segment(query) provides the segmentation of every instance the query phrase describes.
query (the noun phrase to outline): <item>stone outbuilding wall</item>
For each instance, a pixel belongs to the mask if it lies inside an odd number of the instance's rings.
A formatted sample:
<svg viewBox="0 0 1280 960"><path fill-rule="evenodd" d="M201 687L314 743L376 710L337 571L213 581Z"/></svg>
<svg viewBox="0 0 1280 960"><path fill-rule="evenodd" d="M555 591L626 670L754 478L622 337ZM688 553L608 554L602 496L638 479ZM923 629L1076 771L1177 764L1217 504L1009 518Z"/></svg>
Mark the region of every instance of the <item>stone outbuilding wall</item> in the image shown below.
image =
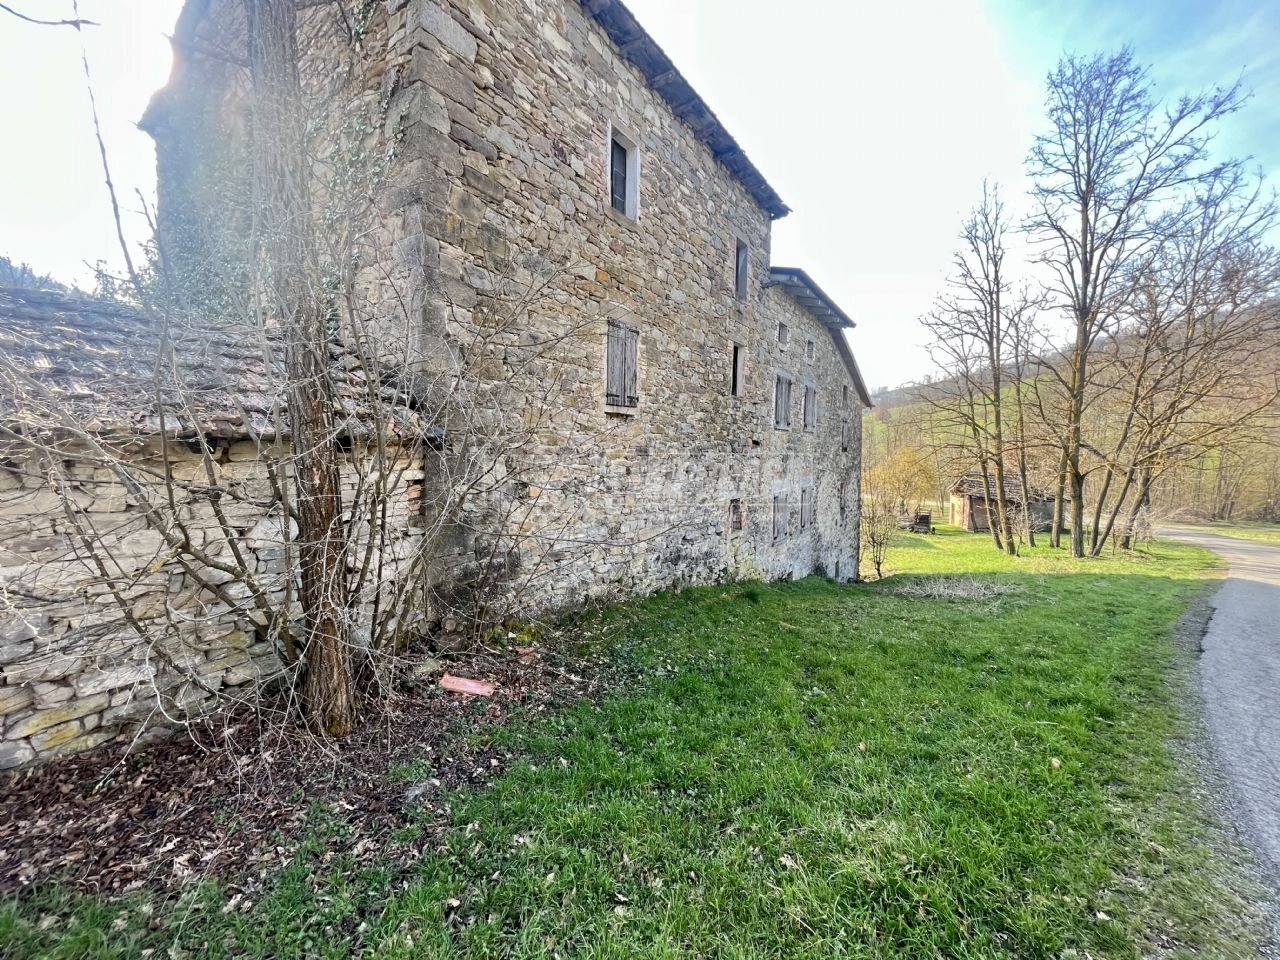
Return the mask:
<svg viewBox="0 0 1280 960"><path fill-rule="evenodd" d="M252 702L261 684L288 677L294 667L283 662L267 617L254 606L245 580L205 569L196 577L185 570L181 557L96 452L65 445L59 452L69 461L54 474L34 457L6 458L0 468L0 769L91 748L114 738L168 728L233 702ZM215 449L217 481L228 493L223 509L272 608L297 618L297 602L286 595L296 571L289 540L271 494L267 463L279 451L241 440ZM220 560L230 560L230 548L219 524L207 513L206 459L183 446L151 440L134 443L120 458L121 468L140 474L167 471L197 547ZM399 514L388 521L407 539L415 536L416 501L409 488L422 480L421 469L399 472L403 492L389 501ZM348 456L342 467L344 494L351 500L372 459Z"/></svg>

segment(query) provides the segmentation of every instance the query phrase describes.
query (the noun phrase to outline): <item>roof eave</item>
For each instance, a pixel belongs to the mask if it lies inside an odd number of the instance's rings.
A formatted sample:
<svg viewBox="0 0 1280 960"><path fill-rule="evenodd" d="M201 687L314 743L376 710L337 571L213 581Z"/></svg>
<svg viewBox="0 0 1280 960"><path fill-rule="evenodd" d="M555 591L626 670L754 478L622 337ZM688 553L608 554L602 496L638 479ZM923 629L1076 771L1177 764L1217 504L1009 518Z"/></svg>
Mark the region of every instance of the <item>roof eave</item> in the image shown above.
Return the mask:
<svg viewBox="0 0 1280 960"><path fill-rule="evenodd" d="M803 269L788 267L770 267L770 279L765 286L779 286L828 330L838 350L863 404L869 409L874 407L864 380L851 349L844 336L845 330L854 328L855 323L812 279Z"/></svg>
<svg viewBox="0 0 1280 960"><path fill-rule="evenodd" d="M760 207L773 221L785 216L791 211L703 100L621 0L581 0L584 9L605 31L625 59L639 70L653 90L665 100L677 117L688 126L709 149L714 157L740 182Z"/></svg>

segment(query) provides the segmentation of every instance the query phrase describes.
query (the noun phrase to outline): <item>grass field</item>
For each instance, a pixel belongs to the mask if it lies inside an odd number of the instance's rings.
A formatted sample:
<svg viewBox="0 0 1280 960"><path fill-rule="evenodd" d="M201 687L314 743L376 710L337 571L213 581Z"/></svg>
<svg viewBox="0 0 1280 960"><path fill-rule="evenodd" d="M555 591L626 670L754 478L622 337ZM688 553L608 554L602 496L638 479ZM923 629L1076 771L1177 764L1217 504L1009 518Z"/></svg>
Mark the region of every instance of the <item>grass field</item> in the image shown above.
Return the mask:
<svg viewBox="0 0 1280 960"><path fill-rule="evenodd" d="M526 759L488 790L456 793L445 839L404 877L324 856L331 838L322 810L304 849L249 910L222 911L231 891L209 885L179 903L155 904L142 897L113 905L44 888L0 909L0 955L134 958L147 949L176 957L488 957L693 958L1250 956L1263 924L1196 800L1194 778L1178 761L1178 662L1170 627L1216 570L1208 553L1163 543L1138 558L1072 561L1046 551L1011 560L983 539L940 528L938 536L906 536L889 561L897 575L872 585L842 586L823 580L697 588L634 602L582 618L568 631L576 644L607 644L638 680L628 694L504 729L501 736Z"/></svg>

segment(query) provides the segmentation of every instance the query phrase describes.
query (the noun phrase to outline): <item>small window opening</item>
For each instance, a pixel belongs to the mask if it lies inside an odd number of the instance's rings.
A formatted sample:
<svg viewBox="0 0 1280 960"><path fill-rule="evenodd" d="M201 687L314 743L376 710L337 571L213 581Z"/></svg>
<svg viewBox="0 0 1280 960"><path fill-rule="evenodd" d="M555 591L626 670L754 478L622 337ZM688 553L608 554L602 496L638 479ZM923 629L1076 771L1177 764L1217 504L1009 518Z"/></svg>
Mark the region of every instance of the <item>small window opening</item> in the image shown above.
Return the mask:
<svg viewBox="0 0 1280 960"><path fill-rule="evenodd" d="M734 343L732 347L731 356L731 396L739 397L743 395L745 383L745 365L746 351L743 345Z"/></svg>
<svg viewBox="0 0 1280 960"><path fill-rule="evenodd" d="M632 219L636 219L638 211L638 187L639 165L638 151L634 143L615 130L611 133L610 146L610 205L619 212Z"/></svg>
<svg viewBox="0 0 1280 960"><path fill-rule="evenodd" d="M849 388L847 384L842 387L842 400L843 404L847 406L849 401Z"/></svg>
<svg viewBox="0 0 1280 960"><path fill-rule="evenodd" d="M807 384L804 389L803 402L803 426L806 431L811 431L815 429L817 420L816 387Z"/></svg>
<svg viewBox="0 0 1280 960"><path fill-rule="evenodd" d="M734 498L729 501L729 530L735 532L743 530L743 512L742 501L738 498Z"/></svg>
<svg viewBox="0 0 1280 960"><path fill-rule="evenodd" d="M775 388L775 427L786 428L791 425L791 390L792 382L789 377L780 374L776 377Z"/></svg>
<svg viewBox="0 0 1280 960"><path fill-rule="evenodd" d="M813 488L806 488L801 490L800 513L799 525L802 530L807 528L813 524L814 518L815 492Z"/></svg>
<svg viewBox="0 0 1280 960"><path fill-rule="evenodd" d="M806 340L806 359L811 362L815 359L815 344L813 340Z"/></svg>
<svg viewBox="0 0 1280 960"><path fill-rule="evenodd" d="M746 299L748 295L749 249L745 241L739 239L736 244L735 265L735 293L738 299Z"/></svg>
<svg viewBox="0 0 1280 960"><path fill-rule="evenodd" d="M842 452L848 452L850 444L850 422L847 417L842 420L841 429L841 448Z"/></svg>
<svg viewBox="0 0 1280 960"><path fill-rule="evenodd" d="M787 511L785 497L776 494L772 500L772 531L774 541L782 539L787 535Z"/></svg>
<svg viewBox="0 0 1280 960"><path fill-rule="evenodd" d="M784 323L779 323L777 331L777 342L780 347L785 349L788 344L789 338L789 327Z"/></svg>

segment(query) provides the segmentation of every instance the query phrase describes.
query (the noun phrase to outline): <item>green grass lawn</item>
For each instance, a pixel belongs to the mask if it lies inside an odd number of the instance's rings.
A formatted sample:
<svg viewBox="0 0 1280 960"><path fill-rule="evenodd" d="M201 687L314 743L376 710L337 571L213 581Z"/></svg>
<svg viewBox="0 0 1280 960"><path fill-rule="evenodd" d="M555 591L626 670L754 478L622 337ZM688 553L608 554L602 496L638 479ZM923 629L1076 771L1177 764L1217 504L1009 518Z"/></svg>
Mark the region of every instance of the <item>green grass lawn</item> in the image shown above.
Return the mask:
<svg viewBox="0 0 1280 960"><path fill-rule="evenodd" d="M1252 540L1280 546L1280 524L1275 523L1247 522L1234 523L1224 522L1205 522L1190 525L1202 530L1231 538Z"/></svg>
<svg viewBox="0 0 1280 960"><path fill-rule="evenodd" d="M897 575L869 585L842 586L823 580L700 588L654 597L586 616L569 629L580 644L608 643L639 679L628 694L502 729L499 735L525 758L488 790L455 793L444 841L405 877L324 858L331 837L321 818L305 848L248 911L222 911L229 892L211 884L177 904L154 905L141 896L114 906L46 888L0 910L0 956L135 957L148 947L175 957L489 957L692 958L1249 956L1263 928L1244 881L1226 862L1215 827L1196 802L1194 778L1177 761L1179 669L1170 626L1216 570L1208 553L1165 543L1136 558L1075 561L1044 551L1014 560L994 551L987 539L942 529L936 537L906 536L889 561ZM977 599L922 599L897 592L951 573L975 574L1005 590Z"/></svg>

